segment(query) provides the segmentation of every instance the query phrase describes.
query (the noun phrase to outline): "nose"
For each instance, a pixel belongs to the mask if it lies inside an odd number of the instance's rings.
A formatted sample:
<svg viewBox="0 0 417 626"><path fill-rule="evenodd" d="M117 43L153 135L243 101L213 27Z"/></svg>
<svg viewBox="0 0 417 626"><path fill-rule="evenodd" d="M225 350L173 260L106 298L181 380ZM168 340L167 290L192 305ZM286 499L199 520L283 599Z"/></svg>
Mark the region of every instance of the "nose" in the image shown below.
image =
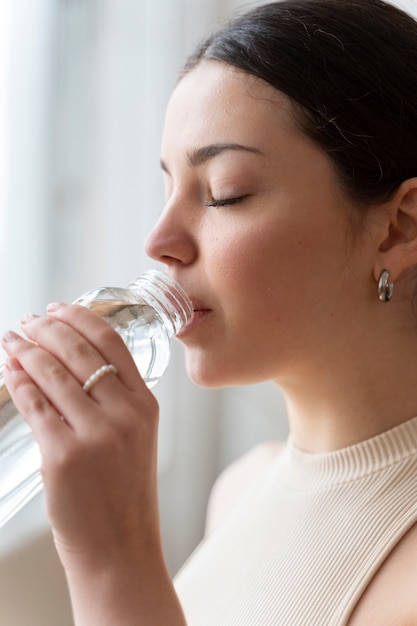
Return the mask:
<svg viewBox="0 0 417 626"><path fill-rule="evenodd" d="M192 229L190 226L190 220L185 219L178 207L167 206L162 214L147 237L145 243L145 251L148 256L168 266L172 266L176 264L188 265L194 261L197 255L197 250L196 241L192 234Z"/></svg>

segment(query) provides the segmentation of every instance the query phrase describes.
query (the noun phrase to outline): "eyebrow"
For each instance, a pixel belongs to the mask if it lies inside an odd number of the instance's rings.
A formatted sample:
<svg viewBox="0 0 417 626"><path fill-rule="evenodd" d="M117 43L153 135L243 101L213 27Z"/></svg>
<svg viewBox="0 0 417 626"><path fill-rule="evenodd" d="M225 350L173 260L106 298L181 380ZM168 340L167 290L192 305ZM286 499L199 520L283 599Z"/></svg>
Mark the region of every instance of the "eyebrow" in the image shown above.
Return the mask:
<svg viewBox="0 0 417 626"><path fill-rule="evenodd" d="M217 155L226 151L238 151L249 152L260 156L264 154L257 148L250 146L243 145L235 143L217 143L194 149L187 153L187 162L190 167L195 167L203 164ZM168 173L168 169L162 159L161 161L161 166L164 171Z"/></svg>

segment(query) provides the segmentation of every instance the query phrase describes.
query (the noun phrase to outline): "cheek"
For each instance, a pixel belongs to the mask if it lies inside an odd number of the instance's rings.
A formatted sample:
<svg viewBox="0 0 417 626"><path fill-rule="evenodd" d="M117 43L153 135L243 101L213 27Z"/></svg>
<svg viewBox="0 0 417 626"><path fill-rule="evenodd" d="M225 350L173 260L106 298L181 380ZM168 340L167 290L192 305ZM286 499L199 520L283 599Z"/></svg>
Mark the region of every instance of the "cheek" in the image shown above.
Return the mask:
<svg viewBox="0 0 417 626"><path fill-rule="evenodd" d="M224 236L217 239L207 252L206 268L212 282L212 287L222 298L226 298L229 305L245 296L250 300L251 292L259 286L259 282L266 270L265 264L268 256L267 247L264 240L260 240L250 231L231 237Z"/></svg>
<svg viewBox="0 0 417 626"><path fill-rule="evenodd" d="M285 247L282 243L283 237L278 233L276 225L269 228L258 229L252 226L231 236L225 234L214 241L207 253L207 268L222 278L216 287L224 284L230 291L230 297L233 297L234 292L242 292L249 296L251 288L256 292L261 289L265 291L264 296L272 295L282 275L292 263L291 252L296 246L287 240Z"/></svg>
<svg viewBox="0 0 417 626"><path fill-rule="evenodd" d="M303 212L303 222L294 218L299 212L293 210L291 219L277 219L276 215L260 212L262 219L251 219L251 223L243 224L240 215L238 226L222 223L217 229L204 232L203 240L211 244L204 247L204 264L213 292L218 294L221 306L226 310L233 308L235 315L249 317L253 311L266 323L274 324L283 321L290 325L300 314L316 302L327 298L329 286L334 286L335 279L343 268L345 261L341 248L342 244L341 238L329 236L329 230L334 233L334 229L318 228L316 219ZM245 307L246 311L239 310L239 306Z"/></svg>
<svg viewBox="0 0 417 626"><path fill-rule="evenodd" d="M216 244L209 249L206 265L213 291L219 297L219 303L227 318L229 328L246 332L250 326L250 333L252 337L260 331L256 329L257 320L275 324L280 318L279 308L282 303L282 294L281 275L283 268L283 254L277 243L277 239L271 232L265 233L252 228L244 233L240 232L239 236L218 238Z"/></svg>

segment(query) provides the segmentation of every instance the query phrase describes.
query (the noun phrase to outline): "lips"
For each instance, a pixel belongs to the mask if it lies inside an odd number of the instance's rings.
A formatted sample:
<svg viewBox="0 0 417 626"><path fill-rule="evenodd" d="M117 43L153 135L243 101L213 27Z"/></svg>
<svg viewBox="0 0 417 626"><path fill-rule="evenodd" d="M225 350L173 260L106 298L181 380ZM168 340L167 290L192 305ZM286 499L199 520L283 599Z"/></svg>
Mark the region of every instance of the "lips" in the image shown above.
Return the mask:
<svg viewBox="0 0 417 626"><path fill-rule="evenodd" d="M190 297L191 301L195 312L212 310L205 304L205 303L191 296Z"/></svg>
<svg viewBox="0 0 417 626"><path fill-rule="evenodd" d="M212 311L208 309L194 309L191 322L194 322L198 320L202 317L207 315L207 314Z"/></svg>
<svg viewBox="0 0 417 626"><path fill-rule="evenodd" d="M203 302L196 299L190 296L191 301L193 305L193 314L190 322L178 333L177 337L181 338L183 336L189 333L198 325L212 313L212 310L206 306Z"/></svg>

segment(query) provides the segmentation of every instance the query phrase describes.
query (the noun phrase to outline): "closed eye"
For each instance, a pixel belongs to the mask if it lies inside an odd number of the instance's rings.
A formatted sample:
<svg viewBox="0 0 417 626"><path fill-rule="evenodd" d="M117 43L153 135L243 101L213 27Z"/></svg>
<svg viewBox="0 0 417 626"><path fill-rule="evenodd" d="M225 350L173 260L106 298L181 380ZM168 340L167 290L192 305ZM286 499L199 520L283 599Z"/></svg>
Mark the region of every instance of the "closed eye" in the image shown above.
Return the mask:
<svg viewBox="0 0 417 626"><path fill-rule="evenodd" d="M244 196L233 197L218 199L213 198L205 204L207 205L205 206L212 207L220 207L233 205L243 201L249 197L248 195L242 195Z"/></svg>

